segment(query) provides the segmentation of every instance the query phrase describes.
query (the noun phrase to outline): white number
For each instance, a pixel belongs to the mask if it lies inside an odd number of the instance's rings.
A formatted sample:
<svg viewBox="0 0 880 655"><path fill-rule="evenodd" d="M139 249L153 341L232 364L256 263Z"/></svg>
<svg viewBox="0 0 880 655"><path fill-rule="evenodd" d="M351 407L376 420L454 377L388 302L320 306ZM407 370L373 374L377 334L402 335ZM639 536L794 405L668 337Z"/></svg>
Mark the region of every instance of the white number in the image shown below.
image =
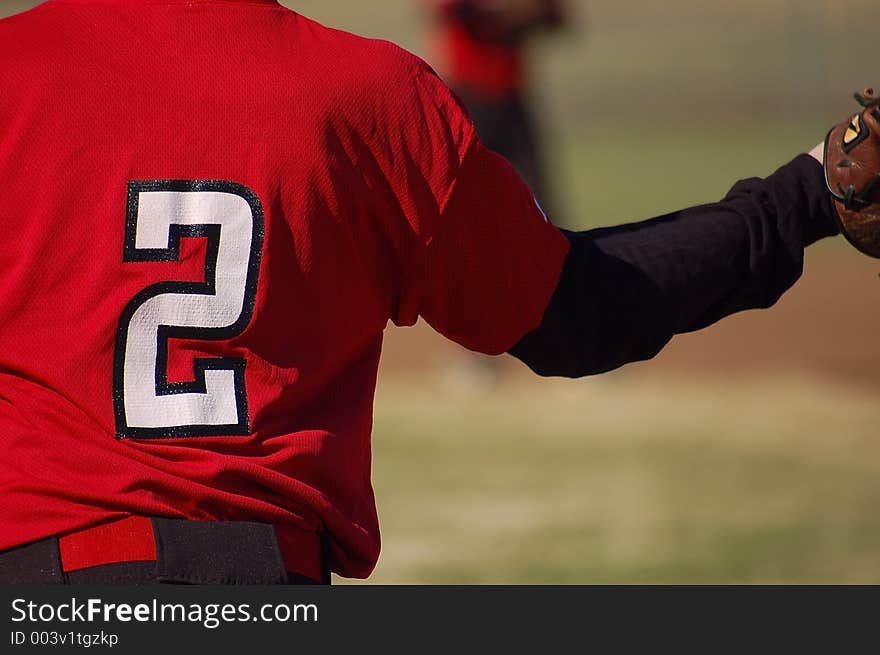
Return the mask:
<svg viewBox="0 0 880 655"><path fill-rule="evenodd" d="M221 341L239 336L249 323L253 313L263 241L263 211L257 196L245 187L227 182L201 181L130 182L124 258L125 262L178 261L181 236L208 238L204 283L164 281L148 287L136 295L124 310L117 333L114 386L118 438L140 438L144 439L241 435L250 433L245 377L245 360L231 357L207 357L194 360L195 382L175 383L167 382L168 338Z"/></svg>

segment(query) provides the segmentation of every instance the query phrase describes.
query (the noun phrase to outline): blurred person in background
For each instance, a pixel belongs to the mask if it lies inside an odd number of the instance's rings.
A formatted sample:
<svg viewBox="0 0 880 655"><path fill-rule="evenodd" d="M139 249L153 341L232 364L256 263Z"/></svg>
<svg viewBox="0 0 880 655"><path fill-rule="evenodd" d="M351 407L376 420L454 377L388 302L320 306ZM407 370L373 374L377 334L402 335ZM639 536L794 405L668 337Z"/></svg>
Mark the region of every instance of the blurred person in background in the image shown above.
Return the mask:
<svg viewBox="0 0 880 655"><path fill-rule="evenodd" d="M435 48L448 83L465 104L484 144L510 161L529 185L544 208L560 223L547 186L534 113L529 100L528 47L536 35L564 27L570 21L563 0L428 0L435 27Z"/></svg>

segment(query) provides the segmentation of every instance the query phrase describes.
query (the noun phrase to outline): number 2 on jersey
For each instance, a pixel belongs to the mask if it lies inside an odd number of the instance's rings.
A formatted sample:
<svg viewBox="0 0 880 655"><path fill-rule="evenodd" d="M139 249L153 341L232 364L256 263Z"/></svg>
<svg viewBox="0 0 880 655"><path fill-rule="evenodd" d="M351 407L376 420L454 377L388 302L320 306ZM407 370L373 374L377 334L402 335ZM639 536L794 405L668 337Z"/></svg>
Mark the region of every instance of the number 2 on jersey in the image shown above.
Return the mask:
<svg viewBox="0 0 880 655"><path fill-rule="evenodd" d="M117 439L153 439L214 436L244 436L251 432L245 381L245 359L230 357L198 358L194 360L194 382L167 382L169 339L224 341L240 336L250 322L254 309L264 237L264 209L255 193L242 185L219 181L136 181L129 184L123 261L135 266L140 262L179 261L181 237L207 237L204 282L163 281L144 288L124 308L117 331L114 365L114 396Z"/></svg>

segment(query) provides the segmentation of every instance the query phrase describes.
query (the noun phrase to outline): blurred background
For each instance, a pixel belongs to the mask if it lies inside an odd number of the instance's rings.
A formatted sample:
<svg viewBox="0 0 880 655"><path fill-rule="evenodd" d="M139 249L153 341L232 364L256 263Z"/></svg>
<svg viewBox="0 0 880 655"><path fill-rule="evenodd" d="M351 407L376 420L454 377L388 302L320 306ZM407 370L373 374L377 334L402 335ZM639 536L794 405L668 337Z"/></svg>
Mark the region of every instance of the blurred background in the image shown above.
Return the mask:
<svg viewBox="0 0 880 655"><path fill-rule="evenodd" d="M484 367L424 327L389 330L375 405L374 478L385 544L373 583L878 583L880 575L880 262L870 261L836 238L809 250L804 278L775 308L736 316L698 334L678 337L656 360L583 381L540 380L508 357ZM764 175L822 140L828 128L856 108L851 93L880 80L876 34L880 13L876 0L739 0L735 2L574 0L565 4L565 25L515 40L528 71L520 92L530 105L554 221L579 229L639 220L722 197L736 179ZM426 58L456 82L436 4L427 0L291 0L282 4L329 25L396 42ZM0 17L38 4L0 0Z"/></svg>

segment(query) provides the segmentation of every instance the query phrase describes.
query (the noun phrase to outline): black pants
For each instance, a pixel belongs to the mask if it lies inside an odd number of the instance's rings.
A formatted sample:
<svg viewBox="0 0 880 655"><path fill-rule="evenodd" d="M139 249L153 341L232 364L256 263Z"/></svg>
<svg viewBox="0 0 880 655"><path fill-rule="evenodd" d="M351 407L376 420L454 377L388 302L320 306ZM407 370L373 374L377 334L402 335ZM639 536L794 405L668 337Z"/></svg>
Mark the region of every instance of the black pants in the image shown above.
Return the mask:
<svg viewBox="0 0 880 655"><path fill-rule="evenodd" d="M330 584L330 573L323 564L323 581L318 581L284 570L283 561L271 526L244 522L215 523L154 518L152 522L156 543L156 560L125 562L67 572L63 571L58 539L53 537L17 548L0 552L0 584L39 584L44 585L85 584L227 584L248 585L285 584Z"/></svg>

